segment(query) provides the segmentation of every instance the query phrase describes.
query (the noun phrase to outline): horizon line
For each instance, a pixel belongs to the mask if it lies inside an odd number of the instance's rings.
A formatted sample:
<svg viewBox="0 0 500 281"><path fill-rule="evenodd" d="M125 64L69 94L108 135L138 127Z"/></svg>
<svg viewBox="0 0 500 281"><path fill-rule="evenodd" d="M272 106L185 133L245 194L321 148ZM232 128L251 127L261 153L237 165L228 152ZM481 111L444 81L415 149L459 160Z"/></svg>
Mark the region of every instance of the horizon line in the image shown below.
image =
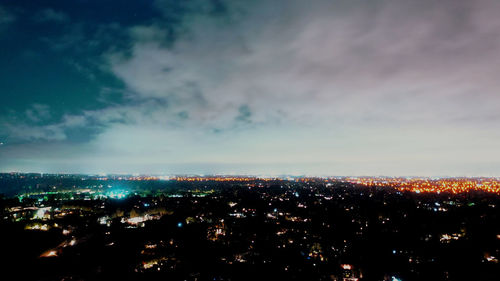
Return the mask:
<svg viewBox="0 0 500 281"><path fill-rule="evenodd" d="M306 178L439 178L500 178L500 176L484 175L326 175L300 174L302 175L284 173L276 174L249 174L227 173L139 173L129 172L107 173L96 173L74 172L34 172L12 171L0 171L0 174L18 174L63 175L74 175L97 176L121 176L144 177L207 177L230 177L253 178L279 178L283 177Z"/></svg>

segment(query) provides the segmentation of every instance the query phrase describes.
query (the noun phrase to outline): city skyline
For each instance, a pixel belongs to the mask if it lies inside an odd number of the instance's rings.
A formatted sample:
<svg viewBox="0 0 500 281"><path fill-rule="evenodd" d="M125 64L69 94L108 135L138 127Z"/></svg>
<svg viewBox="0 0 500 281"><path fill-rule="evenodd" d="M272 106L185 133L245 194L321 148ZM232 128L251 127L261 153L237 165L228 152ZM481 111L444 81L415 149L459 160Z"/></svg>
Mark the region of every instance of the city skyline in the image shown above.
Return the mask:
<svg viewBox="0 0 500 281"><path fill-rule="evenodd" d="M494 0L396 1L282 1L177 1L159 0L136 3L77 1L70 2L54 0L41 3L8 0L0 2L0 172L89 173L295 175L328 176L500 176L500 96L497 75L500 71L500 3Z"/></svg>

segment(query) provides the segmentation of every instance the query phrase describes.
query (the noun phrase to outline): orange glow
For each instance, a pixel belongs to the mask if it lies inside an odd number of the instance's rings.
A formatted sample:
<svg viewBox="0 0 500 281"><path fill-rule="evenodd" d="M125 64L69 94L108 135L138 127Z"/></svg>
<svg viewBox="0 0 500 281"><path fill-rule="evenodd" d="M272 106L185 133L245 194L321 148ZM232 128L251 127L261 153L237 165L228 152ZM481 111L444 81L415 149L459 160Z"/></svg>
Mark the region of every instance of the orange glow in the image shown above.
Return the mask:
<svg viewBox="0 0 500 281"><path fill-rule="evenodd" d="M341 267L345 270L351 270L352 269L352 265L348 264L342 264Z"/></svg>
<svg viewBox="0 0 500 281"><path fill-rule="evenodd" d="M408 191L418 193L438 193L443 192L455 194L465 193L473 191L479 191L491 193L500 194L500 180L489 178L444 178L440 179L418 178L367 178L348 178L346 182L372 187L391 187L401 191Z"/></svg>
<svg viewBox="0 0 500 281"><path fill-rule="evenodd" d="M48 257L54 257L58 256L58 254L56 250L50 250L45 252L41 255L40 256L41 258Z"/></svg>

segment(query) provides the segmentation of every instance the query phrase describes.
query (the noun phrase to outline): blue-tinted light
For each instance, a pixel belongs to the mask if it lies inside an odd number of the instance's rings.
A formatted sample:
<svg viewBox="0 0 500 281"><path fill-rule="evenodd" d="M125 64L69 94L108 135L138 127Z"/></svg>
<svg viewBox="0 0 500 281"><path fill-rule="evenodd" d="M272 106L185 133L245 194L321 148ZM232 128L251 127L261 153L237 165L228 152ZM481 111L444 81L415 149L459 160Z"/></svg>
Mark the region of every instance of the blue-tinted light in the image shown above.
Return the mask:
<svg viewBox="0 0 500 281"><path fill-rule="evenodd" d="M122 199L126 197L129 193L129 191L125 190L112 190L108 192L107 195L109 198L120 199Z"/></svg>

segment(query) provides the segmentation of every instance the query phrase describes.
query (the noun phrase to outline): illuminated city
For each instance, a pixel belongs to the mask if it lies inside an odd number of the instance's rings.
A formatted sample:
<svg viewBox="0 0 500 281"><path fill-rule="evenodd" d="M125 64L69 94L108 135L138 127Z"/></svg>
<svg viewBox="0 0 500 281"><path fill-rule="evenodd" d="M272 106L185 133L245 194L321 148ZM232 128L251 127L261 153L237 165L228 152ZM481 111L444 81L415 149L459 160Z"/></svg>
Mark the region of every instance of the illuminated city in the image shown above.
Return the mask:
<svg viewBox="0 0 500 281"><path fill-rule="evenodd" d="M456 194L471 192L475 191L500 194L500 180L497 178L440 178L436 179L424 178L392 178L378 177L374 178L368 177L362 178L347 178L346 181L352 183L368 186L377 186L382 187L387 186L395 188L401 191L409 191L419 193L438 193L442 192Z"/></svg>
<svg viewBox="0 0 500 281"><path fill-rule="evenodd" d="M19 280L115 280L153 280L165 278L176 280L351 280L471 280L495 280L499 269L500 243L498 180L493 178L449 178L321 177L173 176L85 175L0 173L0 187L6 192L2 200L2 228L9 239L1 245L12 259L8 264L12 270L19 270ZM28 266L31 271L21 271Z"/></svg>

